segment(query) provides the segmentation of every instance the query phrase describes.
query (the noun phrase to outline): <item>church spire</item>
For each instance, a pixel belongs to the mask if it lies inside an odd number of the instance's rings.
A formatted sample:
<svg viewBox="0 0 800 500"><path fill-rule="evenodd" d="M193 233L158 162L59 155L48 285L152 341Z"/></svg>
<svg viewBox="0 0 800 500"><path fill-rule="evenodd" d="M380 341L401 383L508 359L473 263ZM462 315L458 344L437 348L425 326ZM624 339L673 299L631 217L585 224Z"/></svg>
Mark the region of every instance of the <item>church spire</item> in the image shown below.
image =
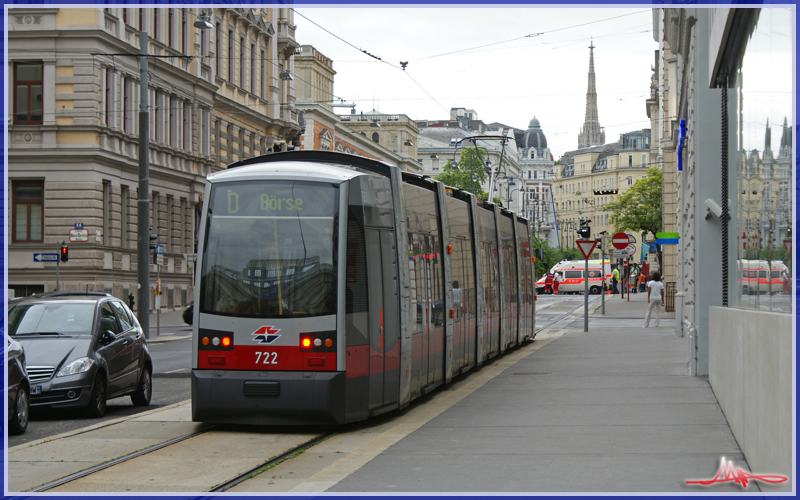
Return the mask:
<svg viewBox="0 0 800 500"><path fill-rule="evenodd" d="M590 41L590 56L588 80L588 85L586 97L586 102L585 121L583 126L579 135L579 148L584 148L596 145L604 144L605 140L604 132L599 123L597 104L597 96L594 65L593 52L594 46L592 41Z"/></svg>

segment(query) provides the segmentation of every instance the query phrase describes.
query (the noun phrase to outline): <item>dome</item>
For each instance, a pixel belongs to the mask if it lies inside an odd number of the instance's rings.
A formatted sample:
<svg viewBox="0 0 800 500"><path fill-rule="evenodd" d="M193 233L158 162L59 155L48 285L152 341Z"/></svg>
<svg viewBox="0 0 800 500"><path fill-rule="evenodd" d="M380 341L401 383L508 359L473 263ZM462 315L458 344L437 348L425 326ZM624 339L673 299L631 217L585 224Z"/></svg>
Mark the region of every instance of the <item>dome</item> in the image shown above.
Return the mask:
<svg viewBox="0 0 800 500"><path fill-rule="evenodd" d="M547 143L546 138L541 129L539 120L534 117L530 122L529 127L524 136L522 147L525 148L533 148L542 149L547 148Z"/></svg>

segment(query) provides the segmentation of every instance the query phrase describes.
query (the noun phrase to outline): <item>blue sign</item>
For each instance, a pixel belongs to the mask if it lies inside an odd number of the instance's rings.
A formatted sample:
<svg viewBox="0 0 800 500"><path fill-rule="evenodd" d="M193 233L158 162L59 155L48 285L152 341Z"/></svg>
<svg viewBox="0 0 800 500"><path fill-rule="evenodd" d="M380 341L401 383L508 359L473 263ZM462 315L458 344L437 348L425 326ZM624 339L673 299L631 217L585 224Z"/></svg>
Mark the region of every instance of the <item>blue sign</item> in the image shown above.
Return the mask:
<svg viewBox="0 0 800 500"><path fill-rule="evenodd" d="M83 229L83 223L75 223L74 226L75 229Z"/></svg>
<svg viewBox="0 0 800 500"><path fill-rule="evenodd" d="M657 238L656 241L657 244L662 244L660 245L669 244L678 244L680 239L676 238Z"/></svg>
<svg viewBox="0 0 800 500"><path fill-rule="evenodd" d="M59 254L55 253L33 253L33 262L57 262L59 259Z"/></svg>
<svg viewBox="0 0 800 500"><path fill-rule="evenodd" d="M161 255L165 254L164 253L164 246L163 244L160 244L156 245L156 254Z"/></svg>

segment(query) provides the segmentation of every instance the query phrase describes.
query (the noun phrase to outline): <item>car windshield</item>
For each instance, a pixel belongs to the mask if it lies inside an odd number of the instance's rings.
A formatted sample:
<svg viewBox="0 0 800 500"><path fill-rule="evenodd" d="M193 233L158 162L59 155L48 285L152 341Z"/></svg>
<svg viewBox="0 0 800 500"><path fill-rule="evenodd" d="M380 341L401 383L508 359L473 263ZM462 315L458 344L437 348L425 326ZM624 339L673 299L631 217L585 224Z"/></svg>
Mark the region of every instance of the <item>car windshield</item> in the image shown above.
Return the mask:
<svg viewBox="0 0 800 500"><path fill-rule="evenodd" d="M77 303L50 302L46 303L18 304L9 311L8 318L9 334L13 336L22 335L47 334L91 334L95 307L95 303Z"/></svg>

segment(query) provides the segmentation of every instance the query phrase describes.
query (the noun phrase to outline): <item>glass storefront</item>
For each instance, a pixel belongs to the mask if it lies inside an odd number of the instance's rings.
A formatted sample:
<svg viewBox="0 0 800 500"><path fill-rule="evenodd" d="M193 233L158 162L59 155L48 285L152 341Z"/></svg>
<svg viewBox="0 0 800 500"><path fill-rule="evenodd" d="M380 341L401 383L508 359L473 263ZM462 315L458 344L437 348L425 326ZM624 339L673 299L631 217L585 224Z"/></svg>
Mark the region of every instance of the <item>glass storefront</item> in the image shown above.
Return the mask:
<svg viewBox="0 0 800 500"><path fill-rule="evenodd" d="M738 187L733 207L736 212L738 245L736 270L739 307L790 313L793 270L791 259L792 225L792 181L793 65L792 52L794 36L792 25L792 11L788 8L762 8L757 23L747 44L737 82L738 125L736 163L738 178Z"/></svg>

